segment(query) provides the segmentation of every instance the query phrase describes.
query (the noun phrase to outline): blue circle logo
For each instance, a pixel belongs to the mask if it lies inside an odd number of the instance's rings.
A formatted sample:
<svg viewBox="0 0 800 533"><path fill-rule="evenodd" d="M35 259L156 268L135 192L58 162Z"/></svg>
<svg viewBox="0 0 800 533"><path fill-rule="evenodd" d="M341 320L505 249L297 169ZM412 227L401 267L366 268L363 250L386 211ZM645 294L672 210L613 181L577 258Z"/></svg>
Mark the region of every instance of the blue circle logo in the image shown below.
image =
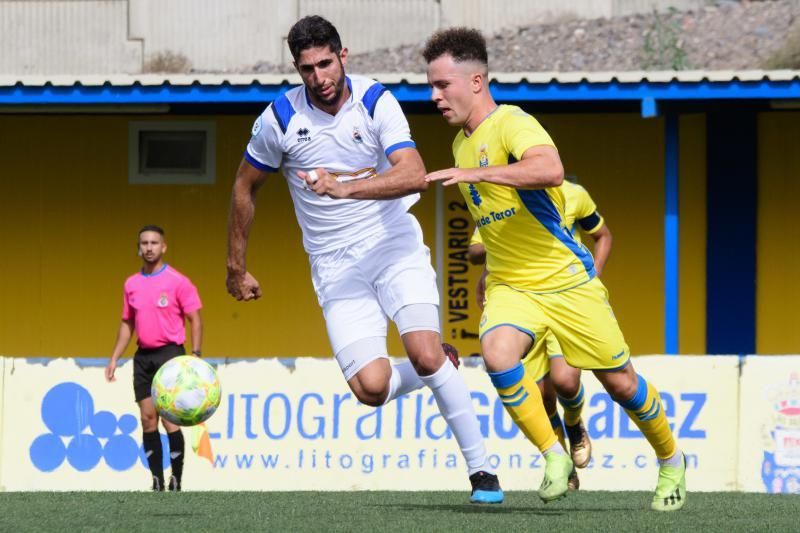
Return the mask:
<svg viewBox="0 0 800 533"><path fill-rule="evenodd" d="M134 467L139 459L146 468L147 464L139 442L131 434L140 426L137 417L128 413L118 416L109 411L95 411L94 400L87 389L75 382L65 382L54 386L47 392L42 400L41 411L42 421L49 432L39 436L30 444L29 455L33 466L43 472L51 472L62 466L65 462L77 471L84 472L94 469L102 460L114 471L124 471ZM167 436L161 435L163 450L169 450ZM166 469L169 465L170 457L168 451L164 456Z"/></svg>
<svg viewBox="0 0 800 533"><path fill-rule="evenodd" d="M94 404L91 394L83 387L75 383L67 382L55 386L47 392L42 402L41 412L43 421L48 429L53 433L60 436L73 436L80 435L89 424L94 413Z"/></svg>

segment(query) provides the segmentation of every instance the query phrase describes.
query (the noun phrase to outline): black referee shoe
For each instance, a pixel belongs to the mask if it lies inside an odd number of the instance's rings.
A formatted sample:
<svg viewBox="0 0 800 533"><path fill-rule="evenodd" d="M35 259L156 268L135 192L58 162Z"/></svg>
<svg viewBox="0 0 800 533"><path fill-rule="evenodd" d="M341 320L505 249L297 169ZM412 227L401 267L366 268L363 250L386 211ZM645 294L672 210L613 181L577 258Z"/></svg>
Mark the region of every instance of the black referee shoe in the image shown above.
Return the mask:
<svg viewBox="0 0 800 533"><path fill-rule="evenodd" d="M181 485L180 480L176 476L172 475L169 480L168 490L171 492L180 492L181 490Z"/></svg>

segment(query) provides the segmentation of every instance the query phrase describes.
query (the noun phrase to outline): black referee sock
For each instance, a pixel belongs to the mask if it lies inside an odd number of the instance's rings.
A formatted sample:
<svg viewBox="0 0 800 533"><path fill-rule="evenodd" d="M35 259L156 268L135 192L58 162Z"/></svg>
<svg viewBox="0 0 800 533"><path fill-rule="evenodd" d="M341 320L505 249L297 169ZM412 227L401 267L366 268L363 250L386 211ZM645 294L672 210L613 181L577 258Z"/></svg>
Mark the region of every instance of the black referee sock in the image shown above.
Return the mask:
<svg viewBox="0 0 800 533"><path fill-rule="evenodd" d="M182 475L184 459L185 443L181 430L180 429L176 431L168 434L171 464L171 474L180 482Z"/></svg>
<svg viewBox="0 0 800 533"><path fill-rule="evenodd" d="M163 491L164 483L162 446L160 434L157 430L152 432L143 432L143 445L149 468L153 476L159 480L159 486Z"/></svg>

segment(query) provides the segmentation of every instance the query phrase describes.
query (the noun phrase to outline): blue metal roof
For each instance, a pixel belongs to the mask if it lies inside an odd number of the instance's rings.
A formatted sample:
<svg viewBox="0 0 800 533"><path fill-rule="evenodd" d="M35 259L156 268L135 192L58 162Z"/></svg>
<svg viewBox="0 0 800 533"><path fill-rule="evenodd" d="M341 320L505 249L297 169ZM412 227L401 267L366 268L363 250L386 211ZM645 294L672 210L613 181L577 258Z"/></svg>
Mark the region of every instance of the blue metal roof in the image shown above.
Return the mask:
<svg viewBox="0 0 800 533"><path fill-rule="evenodd" d="M496 98L505 102L642 101L643 113L655 110L655 101L684 100L692 101L741 99L746 100L800 99L800 72L795 71L754 72L694 73L635 73L497 74L490 85ZM0 79L0 105L87 105L170 104L189 103L193 104L258 103L270 102L300 81L283 76L209 75L185 76L124 76L103 78L65 78ZM402 103L425 102L430 99L430 89L423 74L378 74L372 76L383 82Z"/></svg>

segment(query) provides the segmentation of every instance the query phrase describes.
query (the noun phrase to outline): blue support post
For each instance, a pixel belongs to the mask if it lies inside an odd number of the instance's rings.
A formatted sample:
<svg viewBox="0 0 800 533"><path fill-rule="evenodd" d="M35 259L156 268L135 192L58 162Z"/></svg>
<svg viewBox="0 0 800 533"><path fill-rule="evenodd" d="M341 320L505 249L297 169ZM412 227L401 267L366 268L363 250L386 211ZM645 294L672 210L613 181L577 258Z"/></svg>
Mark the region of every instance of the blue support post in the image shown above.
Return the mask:
<svg viewBox="0 0 800 533"><path fill-rule="evenodd" d="M665 117L665 208L664 231L664 268L665 278L664 291L665 313L665 353L671 355L677 355L679 351L679 247L680 243L679 228L679 116L673 113L668 113Z"/></svg>

